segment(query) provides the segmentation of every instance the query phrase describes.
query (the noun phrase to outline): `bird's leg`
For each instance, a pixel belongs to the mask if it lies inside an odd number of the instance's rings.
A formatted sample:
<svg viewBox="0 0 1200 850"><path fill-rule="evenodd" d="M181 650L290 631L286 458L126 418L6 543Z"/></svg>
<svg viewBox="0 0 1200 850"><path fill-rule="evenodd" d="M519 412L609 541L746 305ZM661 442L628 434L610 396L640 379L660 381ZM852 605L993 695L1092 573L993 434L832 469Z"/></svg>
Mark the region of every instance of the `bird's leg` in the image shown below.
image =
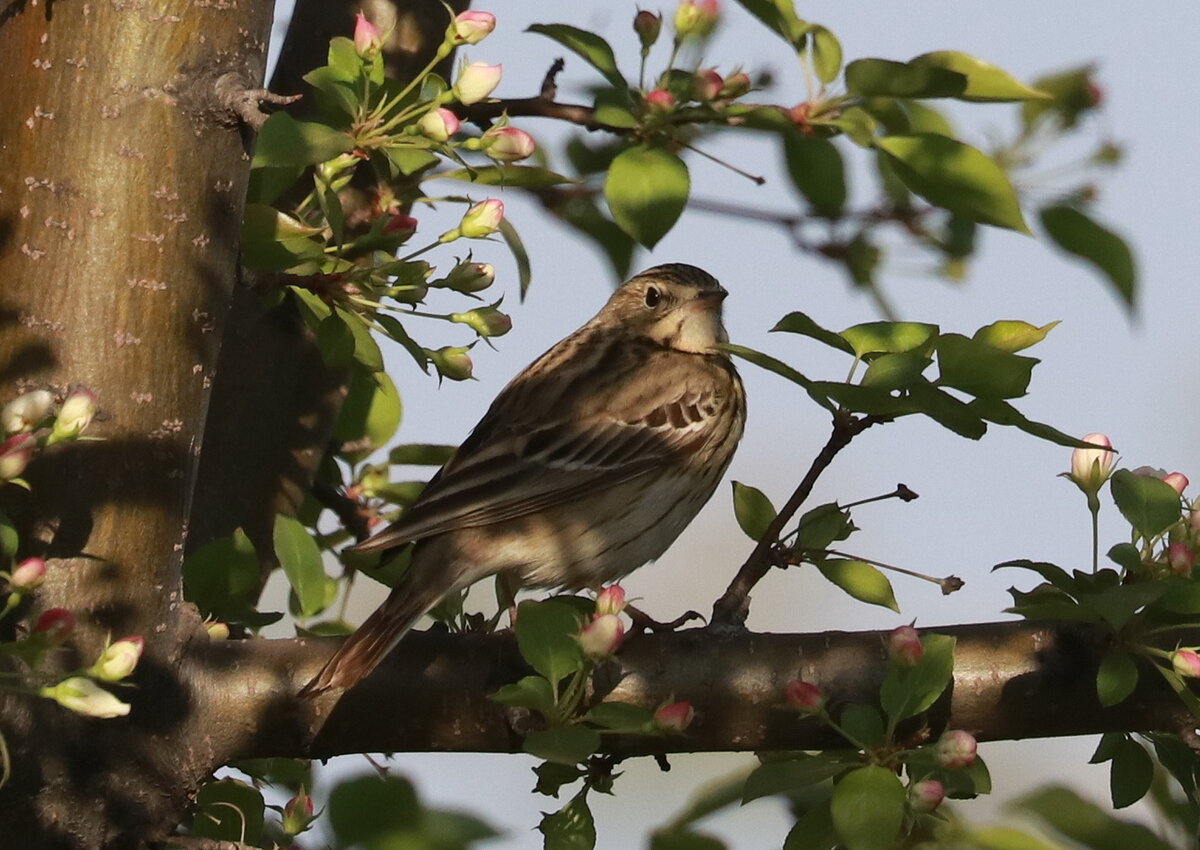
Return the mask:
<svg viewBox="0 0 1200 850"><path fill-rule="evenodd" d="M674 631L683 625L693 620L704 621L704 616L693 610L689 610L673 620L666 622L657 621L639 609L631 605L627 605L623 611L630 617L632 624L631 634L642 634L648 631L653 633L670 632Z"/></svg>
<svg viewBox="0 0 1200 850"><path fill-rule="evenodd" d="M493 628L505 611L508 611L510 628L515 627L516 619L516 595L520 588L520 583L519 579L507 573L502 572L495 575L495 590L498 607L493 624Z"/></svg>

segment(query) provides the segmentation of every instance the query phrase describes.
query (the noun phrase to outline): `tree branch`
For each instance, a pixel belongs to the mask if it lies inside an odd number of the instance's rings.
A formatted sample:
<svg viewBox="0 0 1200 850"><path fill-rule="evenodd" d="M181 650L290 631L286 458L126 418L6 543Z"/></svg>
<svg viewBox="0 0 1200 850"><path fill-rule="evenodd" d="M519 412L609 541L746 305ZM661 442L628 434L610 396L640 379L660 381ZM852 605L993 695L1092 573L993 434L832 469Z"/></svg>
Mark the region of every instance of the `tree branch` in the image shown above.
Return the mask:
<svg viewBox="0 0 1200 850"><path fill-rule="evenodd" d="M335 694L311 704L294 696L327 658L336 639L230 641L204 645L194 657L193 698L202 706L209 743L232 758L275 756L324 758L343 753L425 751L520 752L523 732L537 721L491 701L487 695L527 674L510 635L452 635L442 632L413 632L378 670L339 700ZM606 738L607 750L621 756L670 752L781 750L838 747L844 743L818 723L780 708L786 683L799 676L821 685L835 713L849 702L875 704L887 664L883 633L765 634L698 629L631 639L612 664L596 675L591 696L654 708L669 698L692 700L698 717L685 736ZM1077 624L1008 622L927 629L957 637L954 686L926 716L932 735L945 728L965 728L984 740L1048 737L1115 731L1177 730L1194 721L1158 675L1144 674L1134 695L1115 707L1100 707L1095 690L1096 668L1112 637L1105 630Z"/></svg>

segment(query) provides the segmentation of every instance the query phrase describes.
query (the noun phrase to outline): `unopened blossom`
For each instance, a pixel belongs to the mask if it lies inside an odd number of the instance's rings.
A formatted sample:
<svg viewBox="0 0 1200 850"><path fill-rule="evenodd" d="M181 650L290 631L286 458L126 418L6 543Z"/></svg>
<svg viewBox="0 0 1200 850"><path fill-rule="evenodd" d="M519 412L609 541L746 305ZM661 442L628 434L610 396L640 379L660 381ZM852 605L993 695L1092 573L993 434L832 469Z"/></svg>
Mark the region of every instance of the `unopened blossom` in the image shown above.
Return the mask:
<svg viewBox="0 0 1200 850"><path fill-rule="evenodd" d="M934 748L934 757L937 764L945 769L958 769L967 767L975 762L977 751L977 742L974 736L963 730L948 730L941 735Z"/></svg>
<svg viewBox="0 0 1200 850"><path fill-rule="evenodd" d="M14 435L0 443L0 481L8 481L19 477L27 467L37 447L37 439L31 434L23 433Z"/></svg>
<svg viewBox="0 0 1200 850"><path fill-rule="evenodd" d="M889 658L897 665L903 667L915 667L923 657L924 649L917 630L911 626L901 626L891 631L888 636L888 648Z"/></svg>
<svg viewBox="0 0 1200 850"><path fill-rule="evenodd" d="M390 236L401 236L405 238L412 235L416 231L418 224L418 220L411 216L399 213L394 213L389 216L383 228L383 233Z"/></svg>
<svg viewBox="0 0 1200 850"><path fill-rule="evenodd" d="M314 819L314 802L302 786L299 792L284 805L281 815L281 826L284 832L292 836L298 835L306 830Z"/></svg>
<svg viewBox="0 0 1200 850"><path fill-rule="evenodd" d="M719 95L723 86L723 81L720 75L713 69L707 69L696 72L693 77L692 86L693 99L702 102L706 102L716 99Z"/></svg>
<svg viewBox="0 0 1200 850"><path fill-rule="evenodd" d="M48 608L40 614L33 627L32 632L41 636L52 645L56 645L65 641L75 629L76 623L75 615L69 610L60 607Z"/></svg>
<svg viewBox="0 0 1200 850"><path fill-rule="evenodd" d="M703 38L710 34L716 25L719 15L719 5L717 0L683 0L676 9L674 20L674 24L678 39Z"/></svg>
<svg viewBox="0 0 1200 850"><path fill-rule="evenodd" d="M681 733L688 728L694 718L695 714L692 704L688 701L677 701L661 707L655 712L653 720L655 728L661 731L671 733Z"/></svg>
<svg viewBox="0 0 1200 850"><path fill-rule="evenodd" d="M484 63L471 63L462 68L452 88L452 94L462 105L470 105L481 101L488 97L498 85L502 76L502 68L501 64L491 65Z"/></svg>
<svg viewBox="0 0 1200 850"><path fill-rule="evenodd" d="M750 91L752 84L750 77L744 72L738 71L724 78L719 94L721 98L736 98Z"/></svg>
<svg viewBox="0 0 1200 850"><path fill-rule="evenodd" d="M353 39L356 52L363 57L382 48L382 36L380 30L362 14L358 13L356 17Z"/></svg>
<svg viewBox="0 0 1200 850"><path fill-rule="evenodd" d="M484 238L498 231L504 216L504 203L497 199L489 199L475 204L467 210L458 226L439 237L439 241L443 243L449 242L459 238Z"/></svg>
<svg viewBox="0 0 1200 850"><path fill-rule="evenodd" d="M495 279L495 269L490 263L478 263L467 261L456 266L440 284L445 287L464 294L474 293L485 290L493 284Z"/></svg>
<svg viewBox="0 0 1200 850"><path fill-rule="evenodd" d="M457 15L452 23L454 43L459 45L468 44L475 44L481 41L495 29L496 19L492 13L480 11L468 10Z"/></svg>
<svg viewBox="0 0 1200 850"><path fill-rule="evenodd" d="M662 19L660 15L646 10L639 10L634 17L633 27L637 35L642 49L647 50L658 40L662 25Z"/></svg>
<svg viewBox="0 0 1200 850"><path fill-rule="evenodd" d="M1178 648L1171 655L1172 667L1181 676L1192 678L1200 678L1200 656L1195 649L1185 648Z"/></svg>
<svg viewBox="0 0 1200 850"><path fill-rule="evenodd" d="M445 142L457 133L460 127L460 122L457 116L450 110L443 107L439 107L428 112L416 123L420 132L428 138L438 142Z"/></svg>
<svg viewBox="0 0 1200 850"><path fill-rule="evenodd" d="M918 813L928 813L937 809L945 798L945 787L939 780L927 779L915 783L910 787L908 797L912 810Z"/></svg>
<svg viewBox="0 0 1200 850"><path fill-rule="evenodd" d="M144 639L139 635L133 635L114 642L108 646L90 669L89 674L102 681L118 681L131 675L136 668L144 649Z"/></svg>
<svg viewBox="0 0 1200 850"><path fill-rule="evenodd" d="M603 589L597 594L596 603L596 615L619 614L627 607L625 590L618 584L613 584Z"/></svg>
<svg viewBox="0 0 1200 850"><path fill-rule="evenodd" d="M6 434L15 434L30 431L42 423L48 416L53 406L54 400L53 396L48 390L35 390L23 394L7 403L0 412L0 426Z"/></svg>
<svg viewBox="0 0 1200 850"><path fill-rule="evenodd" d="M76 676L67 679L54 686L43 687L39 692L41 696L54 700L62 706L82 715L106 719L127 715L131 707L87 677Z"/></svg>
<svg viewBox="0 0 1200 850"><path fill-rule="evenodd" d="M78 387L69 394L61 407L55 420L49 443L77 438L89 425L97 412L97 396L85 387Z"/></svg>
<svg viewBox="0 0 1200 850"><path fill-rule="evenodd" d="M1168 565L1173 572L1184 577L1190 576L1196 561L1195 554L1189 546L1181 542L1177 542L1169 545L1166 553Z"/></svg>
<svg viewBox="0 0 1200 850"><path fill-rule="evenodd" d="M596 617L584 626L579 635L580 646L585 656L595 660L606 658L616 652L624 637L624 625L616 614L604 614Z"/></svg>
<svg viewBox="0 0 1200 850"><path fill-rule="evenodd" d="M665 89L655 89L645 94L645 103L648 109L654 113L663 114L671 111L676 106L676 99L670 92Z"/></svg>
<svg viewBox="0 0 1200 850"><path fill-rule="evenodd" d="M512 162L527 158L533 154L536 149L536 144L531 136L526 132L515 127L508 126L490 128L480 139L482 151L493 159L503 162Z"/></svg>
<svg viewBox="0 0 1200 850"><path fill-rule="evenodd" d="M481 337L485 338L502 336L512 329L512 319L492 305L469 311L449 314L449 318L452 322L464 324L471 328Z"/></svg>
<svg viewBox="0 0 1200 850"><path fill-rule="evenodd" d="M816 714L824 707L824 697L819 687L813 683L797 679L788 683L785 689L785 697L788 705L804 714Z"/></svg>
<svg viewBox="0 0 1200 850"><path fill-rule="evenodd" d="M470 347L455 347L447 346L436 350L424 349L425 353L442 378L458 381L469 380L472 376L473 365L468 353Z"/></svg>
<svg viewBox="0 0 1200 850"><path fill-rule="evenodd" d="M1172 472L1162 477L1162 480L1174 489L1178 493L1182 495L1189 484L1189 479L1183 474L1179 472Z"/></svg>
<svg viewBox="0 0 1200 850"><path fill-rule="evenodd" d="M1071 458L1071 471L1066 475L1086 493L1095 494L1110 476L1115 462L1115 452L1111 451L1112 443L1106 435L1099 433L1095 433L1084 436L1081 441L1099 448L1077 448L1073 450Z"/></svg>
<svg viewBox="0 0 1200 850"><path fill-rule="evenodd" d="M20 562L12 571L9 583L12 590L23 593L35 589L43 584L47 570L46 562L42 558L30 557Z"/></svg>

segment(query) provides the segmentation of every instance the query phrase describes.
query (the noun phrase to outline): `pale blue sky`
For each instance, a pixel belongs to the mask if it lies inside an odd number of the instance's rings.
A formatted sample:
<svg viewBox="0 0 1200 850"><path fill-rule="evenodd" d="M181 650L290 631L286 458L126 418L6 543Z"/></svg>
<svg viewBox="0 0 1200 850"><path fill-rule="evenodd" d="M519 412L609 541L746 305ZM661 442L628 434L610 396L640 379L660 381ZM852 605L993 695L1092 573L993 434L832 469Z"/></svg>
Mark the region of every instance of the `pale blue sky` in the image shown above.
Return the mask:
<svg viewBox="0 0 1200 850"><path fill-rule="evenodd" d="M919 3L804 3L798 13L835 31L849 60L870 55L901 60L935 49L959 49L989 60L1022 78L1093 61L1108 104L1100 128L1126 147L1128 162L1101 186L1098 213L1131 239L1138 255L1142 301L1134 324L1089 270L1052 252L1045 242L987 228L968 283L957 287L917 273L919 257L907 254L883 279L902 316L965 332L999 318L1065 322L1033 354L1043 359L1022 410L1069 432L1107 431L1130 467L1146 464L1182 471L1200 485L1196 285L1200 189L1194 155L1200 124L1193 83L1200 14L1191 3L1137 7L1114 2L985 4L927 0ZM1088 557L1088 528L1081 495L1054 475L1067 468L1069 452L999 427L977 444L916 420L871 430L840 458L812 498L848 501L888 490L901 480L922 495L909 506L891 502L858 512L854 552L935 574L956 573L968 584L951 598L917 581L895 584L903 615L867 607L830 590L819 576L796 571L770 575L756 592L749 626L766 631L885 629L916 618L919 626L1001 619L1013 573L989 574L992 563L1025 556L1079 568ZM535 356L591 316L610 292L610 274L600 255L517 196L505 195L507 211L529 246L535 277L526 303L518 304L515 272L503 246L479 246L475 257L496 263L516 329L492 352L481 344L474 351L478 382L438 388L399 357L393 371L406 403L402 442L461 440L501 386ZM634 265L683 260L709 269L730 289L726 318L735 341L771 352L818 377L840 378L844 369L803 341L765 333L782 314L799 308L833 329L877 318L868 300L850 291L837 269L796 253L780 232L691 210L657 248ZM508 832L496 848L539 848L538 811L555 808L555 801L530 794L532 758L503 756L401 755L393 760L433 802L469 806ZM729 476L759 486L782 503L828 431L824 414L780 379L745 366L751 419ZM501 23L492 37L468 51L471 60L506 63L498 97L532 95L561 47L523 30L532 22L564 22L602 31L629 69L636 68L631 4L505 1L492 8ZM727 484L669 554L625 583L648 611L667 620L689 606L706 612L750 547L733 522ZM601 848L639 848L647 831L668 819L703 776L749 762L750 756L673 758L674 771L661 775L652 763L630 764L614 798L592 795ZM1086 766L1092 740L984 745L997 789L992 799L959 807L967 817L995 818L997 803L1048 780L1082 783L1095 800L1106 799L1107 767ZM707 141L705 148L770 179L762 188L691 157L694 194L787 211L796 205L772 141ZM803 101L803 84L788 48L728 1L725 27L714 40L708 64L773 69L778 103ZM788 827L778 806L761 801L710 826L739 850L779 845ZM953 110L964 138L985 146L991 130L1012 126L1014 106L969 106ZM570 56L560 80L562 99L578 100L593 77L583 62ZM428 345L468 342L466 330L412 323L410 331ZM549 121L516 121L555 153L564 129ZM455 221L457 209L418 214L422 234L437 234ZM1103 548L1121 538L1114 511L1102 529ZM367 765L352 758L337 761L337 770L365 770ZM363 617L374 603L364 598L352 611Z"/></svg>

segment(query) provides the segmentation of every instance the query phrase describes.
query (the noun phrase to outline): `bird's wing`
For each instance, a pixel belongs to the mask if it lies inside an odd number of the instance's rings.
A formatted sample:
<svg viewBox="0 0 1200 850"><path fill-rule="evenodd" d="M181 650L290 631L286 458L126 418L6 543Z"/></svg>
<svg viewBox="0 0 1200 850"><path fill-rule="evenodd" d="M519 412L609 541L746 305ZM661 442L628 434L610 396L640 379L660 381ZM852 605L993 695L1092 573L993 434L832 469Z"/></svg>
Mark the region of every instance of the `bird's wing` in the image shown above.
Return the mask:
<svg viewBox="0 0 1200 850"><path fill-rule="evenodd" d="M591 358L595 372L575 361L567 384L556 369L540 374L532 367L505 389L465 443L397 522L358 547L356 551L377 551L451 530L496 523L533 513L674 465L706 440L729 398L722 398L708 365L695 356L659 350L617 351ZM636 364L612 360L638 357Z"/></svg>

